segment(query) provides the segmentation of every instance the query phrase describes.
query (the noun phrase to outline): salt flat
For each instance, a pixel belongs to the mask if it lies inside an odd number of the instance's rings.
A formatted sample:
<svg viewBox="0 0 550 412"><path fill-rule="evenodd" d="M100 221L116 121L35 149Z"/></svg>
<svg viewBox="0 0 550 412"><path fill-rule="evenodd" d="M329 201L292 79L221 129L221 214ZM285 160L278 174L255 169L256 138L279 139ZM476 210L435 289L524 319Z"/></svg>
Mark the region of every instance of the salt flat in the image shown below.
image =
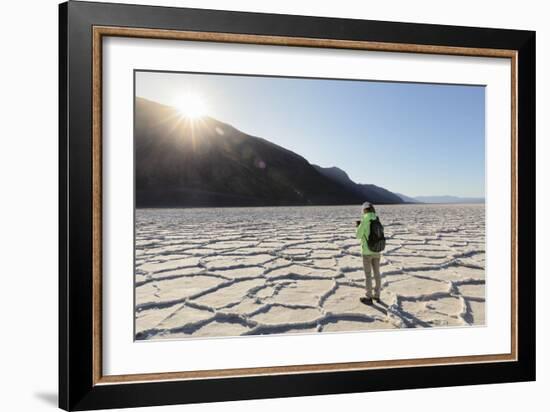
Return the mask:
<svg viewBox="0 0 550 412"><path fill-rule="evenodd" d="M355 238L355 221L360 218L358 206L181 209L136 209L135 312L136 339L174 339L196 337L291 333L337 332L357 330L480 325L485 324L485 230L484 205L395 205L378 207L377 211L385 227L388 242L381 261L382 283L382 303L367 307L358 300L365 292L359 242Z"/></svg>

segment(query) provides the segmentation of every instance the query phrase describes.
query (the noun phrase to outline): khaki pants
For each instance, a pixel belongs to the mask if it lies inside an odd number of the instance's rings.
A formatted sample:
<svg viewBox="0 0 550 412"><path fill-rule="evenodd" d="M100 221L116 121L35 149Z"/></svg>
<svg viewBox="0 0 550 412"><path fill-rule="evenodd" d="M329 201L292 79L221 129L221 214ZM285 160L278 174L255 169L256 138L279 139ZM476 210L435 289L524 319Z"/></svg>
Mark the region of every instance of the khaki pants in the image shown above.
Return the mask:
<svg viewBox="0 0 550 412"><path fill-rule="evenodd" d="M374 255L363 255L363 264L366 280L366 296L369 298L379 298L380 296L381 281L380 272L380 254ZM374 296L372 289L372 279L371 272L374 272L375 287Z"/></svg>

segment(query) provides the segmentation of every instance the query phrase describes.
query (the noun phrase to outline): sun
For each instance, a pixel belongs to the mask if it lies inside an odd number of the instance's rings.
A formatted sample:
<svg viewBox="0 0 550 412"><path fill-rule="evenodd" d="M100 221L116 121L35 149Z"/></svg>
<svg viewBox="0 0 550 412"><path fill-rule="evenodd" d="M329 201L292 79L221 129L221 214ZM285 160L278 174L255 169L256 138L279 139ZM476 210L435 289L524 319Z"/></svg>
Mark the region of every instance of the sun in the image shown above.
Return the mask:
<svg viewBox="0 0 550 412"><path fill-rule="evenodd" d="M193 119L197 119L203 117L207 114L208 107L204 99L201 95L194 93L187 93L179 97L179 98L176 102L176 108L182 117Z"/></svg>

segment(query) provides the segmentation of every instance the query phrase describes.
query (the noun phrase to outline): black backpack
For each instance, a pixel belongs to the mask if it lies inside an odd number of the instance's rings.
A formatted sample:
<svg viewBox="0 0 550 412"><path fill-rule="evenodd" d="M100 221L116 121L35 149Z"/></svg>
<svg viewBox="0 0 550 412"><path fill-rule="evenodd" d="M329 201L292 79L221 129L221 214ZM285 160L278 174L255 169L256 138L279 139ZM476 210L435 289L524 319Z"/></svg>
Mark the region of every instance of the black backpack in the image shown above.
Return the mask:
<svg viewBox="0 0 550 412"><path fill-rule="evenodd" d="M378 217L370 222L370 233L367 241L368 247L371 251L376 252L382 252L385 248L386 240L384 234L384 229Z"/></svg>

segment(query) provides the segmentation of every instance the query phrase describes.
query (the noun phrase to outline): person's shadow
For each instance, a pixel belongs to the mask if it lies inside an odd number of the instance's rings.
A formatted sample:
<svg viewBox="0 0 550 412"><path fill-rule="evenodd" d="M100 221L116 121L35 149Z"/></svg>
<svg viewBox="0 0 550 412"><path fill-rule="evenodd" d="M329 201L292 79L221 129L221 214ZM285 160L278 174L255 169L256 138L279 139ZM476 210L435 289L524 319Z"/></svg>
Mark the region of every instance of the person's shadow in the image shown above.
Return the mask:
<svg viewBox="0 0 550 412"><path fill-rule="evenodd" d="M428 323L424 321L409 313L407 313L407 317L405 318L404 319L401 315L400 317L405 323L408 327L413 327L414 325L418 325L424 327L430 327L432 326ZM388 311L389 311L389 307L385 302L381 301L376 303L377 304L372 306L375 307L375 308L385 315L387 315ZM376 307L376 305L380 306L382 307Z"/></svg>
<svg viewBox="0 0 550 412"><path fill-rule="evenodd" d="M56 407L58 406L58 394L55 392L38 392L33 395L38 399L51 406Z"/></svg>
<svg viewBox="0 0 550 412"><path fill-rule="evenodd" d="M388 312L389 307L385 302L381 301L377 302L372 306L372 307L380 312L384 315L387 315L387 310Z"/></svg>

